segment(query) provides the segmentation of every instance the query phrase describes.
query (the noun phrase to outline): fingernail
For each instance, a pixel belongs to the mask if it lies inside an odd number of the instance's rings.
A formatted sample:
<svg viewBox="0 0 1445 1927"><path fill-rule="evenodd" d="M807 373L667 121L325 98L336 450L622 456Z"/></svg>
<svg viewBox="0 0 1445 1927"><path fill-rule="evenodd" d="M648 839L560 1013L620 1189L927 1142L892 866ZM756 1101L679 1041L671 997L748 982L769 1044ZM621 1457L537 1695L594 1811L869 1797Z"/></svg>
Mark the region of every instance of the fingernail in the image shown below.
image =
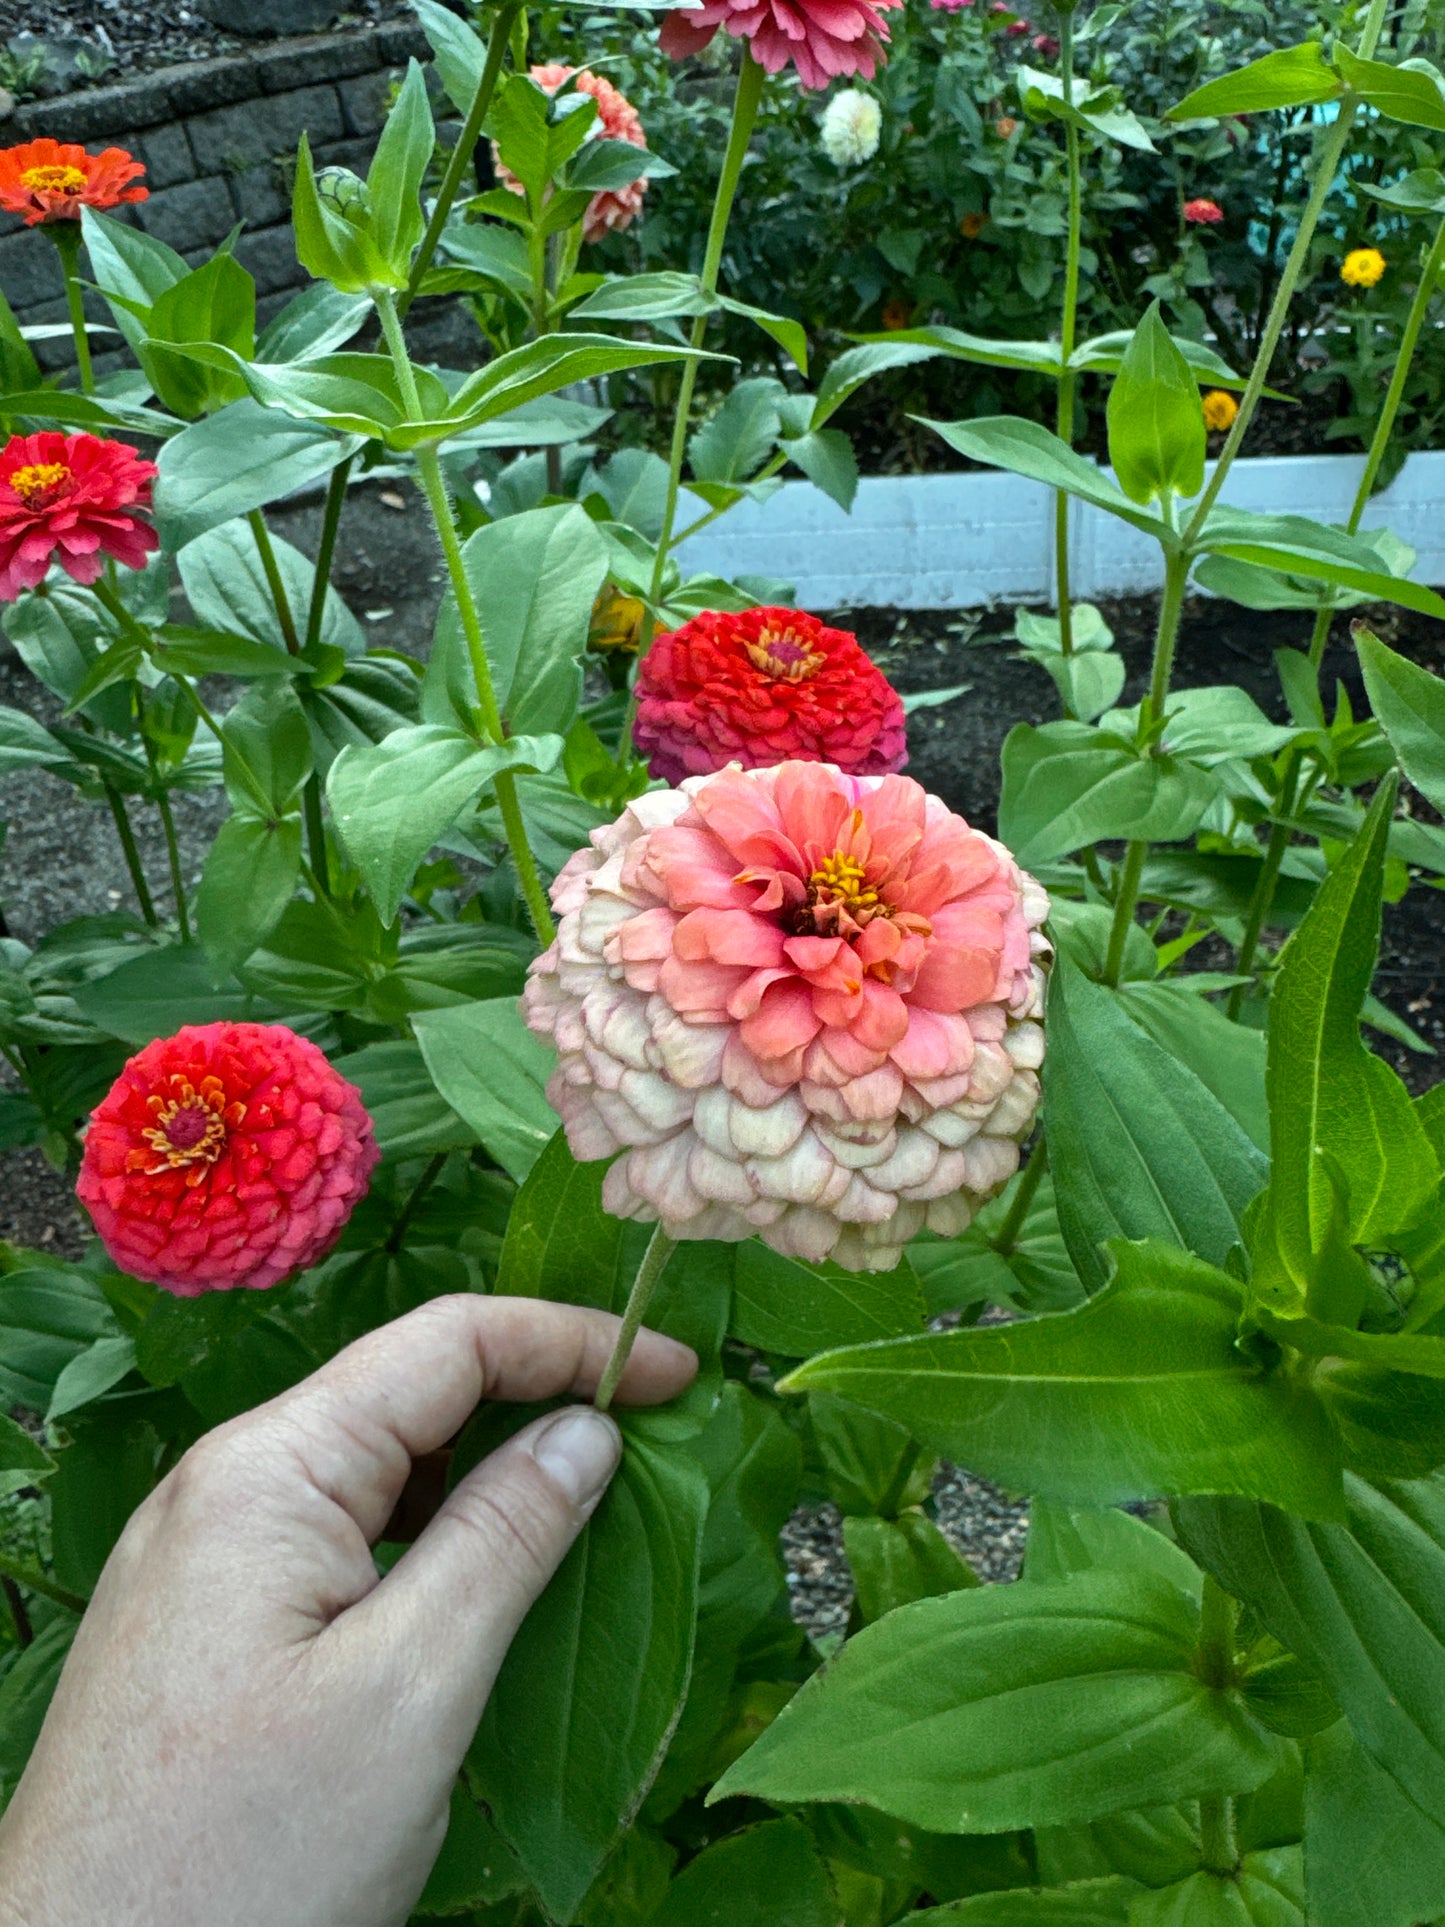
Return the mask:
<svg viewBox="0 0 1445 1927"><path fill-rule="evenodd" d="M576 1509L586 1510L597 1501L611 1478L621 1458L622 1441L614 1421L590 1406L571 1406L535 1437L530 1450L541 1469L560 1486Z"/></svg>

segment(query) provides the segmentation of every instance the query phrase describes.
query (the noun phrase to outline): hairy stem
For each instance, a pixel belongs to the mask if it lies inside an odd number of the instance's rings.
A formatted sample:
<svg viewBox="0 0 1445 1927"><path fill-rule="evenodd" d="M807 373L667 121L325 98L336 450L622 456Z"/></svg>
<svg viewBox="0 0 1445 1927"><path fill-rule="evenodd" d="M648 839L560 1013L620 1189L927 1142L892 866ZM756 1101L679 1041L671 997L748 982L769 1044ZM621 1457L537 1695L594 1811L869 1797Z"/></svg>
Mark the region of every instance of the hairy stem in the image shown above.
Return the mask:
<svg viewBox="0 0 1445 1927"><path fill-rule="evenodd" d="M1445 262L1445 219L1441 220L1424 262L1415 294L1405 323L1394 368L1375 426L1346 527L1351 535L1357 533L1387 449L1404 394L1418 341ZM1308 652L1311 665L1318 672L1330 626L1333 609L1327 603L1318 610Z"/></svg>
<svg viewBox="0 0 1445 1927"><path fill-rule="evenodd" d="M674 1242L658 1226L653 1233L628 1296L615 1346L598 1386L594 1402L599 1411L608 1410L624 1372L650 1301L675 1247Z"/></svg>
<svg viewBox="0 0 1445 1927"><path fill-rule="evenodd" d="M508 0L494 20L483 71L461 132L449 158L436 201L411 269L407 287L397 298L398 314L404 317L417 294L434 255L467 168L475 151L522 0Z"/></svg>
<svg viewBox="0 0 1445 1927"><path fill-rule="evenodd" d="M1047 1143L1041 1138L1036 1144L1021 1176L1008 1210L998 1232L990 1242L997 1255L1007 1258L1016 1250L1019 1237L1048 1164Z"/></svg>
<svg viewBox="0 0 1445 1927"><path fill-rule="evenodd" d="M291 655L299 654L300 642L289 600L264 515L258 508L250 512L247 518L252 530L286 650Z"/></svg>
<svg viewBox="0 0 1445 1927"><path fill-rule="evenodd" d="M141 861L124 797L109 780L103 780L103 789L123 851L125 861L144 921L153 928L159 927L159 920Z"/></svg>
<svg viewBox="0 0 1445 1927"><path fill-rule="evenodd" d="M327 595L340 522L354 459L348 456L333 469L329 480L311 596L308 609L304 646L307 651L314 649L320 642L324 620Z"/></svg>
<svg viewBox="0 0 1445 1927"><path fill-rule="evenodd" d="M1082 223L1082 192L1080 147L1077 127L1066 121L1065 134L1068 175L1068 222L1065 284L1061 323L1061 367L1058 384L1056 424L1059 439L1072 445L1074 426L1074 405L1077 378L1070 365L1076 342ZM1067 657L1073 650L1069 539L1069 495L1061 488L1055 495L1056 595L1061 653ZM1065 107L1071 106L1073 89L1073 10L1061 15L1060 31L1062 88Z"/></svg>
<svg viewBox="0 0 1445 1927"><path fill-rule="evenodd" d="M1240 406L1212 475L1183 533L1186 548L1200 534L1244 439L1263 392L1297 286L1304 271L1318 221L1344 155L1359 102L1358 96L1346 93L1320 147L1311 189L1294 241L1279 279ZM1390 0L1372 0L1357 50L1359 57L1369 59L1376 49Z"/></svg>
<svg viewBox="0 0 1445 1927"><path fill-rule="evenodd" d="M83 1597L60 1586L42 1574L4 1554L0 1554L0 1576L27 1590L75 1614L83 1614L88 1603Z"/></svg>
<svg viewBox="0 0 1445 1927"><path fill-rule="evenodd" d="M394 1254L401 1249L405 1235L419 1207L444 1169L448 1153L440 1152L433 1155L400 1211L385 1244L385 1249Z"/></svg>
<svg viewBox="0 0 1445 1927"><path fill-rule="evenodd" d="M95 384L83 300L83 294L78 271L78 259L81 246L81 231L79 222L56 222L49 230L61 260L69 319L74 343L81 390L87 397L94 394Z"/></svg>
<svg viewBox="0 0 1445 1927"><path fill-rule="evenodd" d="M729 138L714 199L700 280L703 296L710 298L716 291L726 233L744 161L762 95L764 72L744 43ZM655 605L660 597L673 540L698 362L683 363L670 446L667 489L650 590L649 602ZM689 345L700 349L706 332L708 313L693 318ZM640 643L639 656L647 654L655 628L655 614L649 608ZM629 741L632 715L630 711L622 742Z"/></svg>
<svg viewBox="0 0 1445 1927"><path fill-rule="evenodd" d="M887 1519L893 1519L897 1517L904 1494L922 1456L923 1448L917 1440L910 1440L900 1457L888 1486L878 1505L878 1516Z"/></svg>
<svg viewBox="0 0 1445 1927"><path fill-rule="evenodd" d="M173 814L168 794L162 789L156 801L162 823L180 937L183 942L189 942L191 934L180 853Z"/></svg>
<svg viewBox="0 0 1445 1927"><path fill-rule="evenodd" d="M436 445L423 444L414 452L418 473L442 551L458 609L478 695L479 720L484 734L493 743L503 743L506 732L493 684L479 612L468 574ZM492 779L519 884L537 935L545 946L554 940L555 926L526 831L513 772L501 769ZM423 413L396 303L389 291L380 290L374 299L409 419L420 420Z"/></svg>

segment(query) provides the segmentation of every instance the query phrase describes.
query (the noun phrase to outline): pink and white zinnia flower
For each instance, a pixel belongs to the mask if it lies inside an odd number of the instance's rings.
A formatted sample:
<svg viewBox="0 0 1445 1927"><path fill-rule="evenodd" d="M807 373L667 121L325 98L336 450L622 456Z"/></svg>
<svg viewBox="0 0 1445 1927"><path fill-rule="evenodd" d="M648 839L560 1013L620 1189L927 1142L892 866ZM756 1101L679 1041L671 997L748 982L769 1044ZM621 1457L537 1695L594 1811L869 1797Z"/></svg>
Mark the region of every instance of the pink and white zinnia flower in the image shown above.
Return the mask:
<svg viewBox="0 0 1445 1927"><path fill-rule="evenodd" d="M619 1156L605 1177L604 1202L615 1215L660 1223L671 1238L741 1240L755 1233L779 1252L814 1261L831 1256L852 1269L889 1269L924 1226L954 1236L1014 1172L1039 1099L1047 896L1002 847L902 775L852 777L828 764L790 762L766 769L728 769L642 796L564 865L551 894L561 922L556 943L533 964L524 1002L529 1027L556 1043L560 1063L547 1089L579 1160Z"/></svg>

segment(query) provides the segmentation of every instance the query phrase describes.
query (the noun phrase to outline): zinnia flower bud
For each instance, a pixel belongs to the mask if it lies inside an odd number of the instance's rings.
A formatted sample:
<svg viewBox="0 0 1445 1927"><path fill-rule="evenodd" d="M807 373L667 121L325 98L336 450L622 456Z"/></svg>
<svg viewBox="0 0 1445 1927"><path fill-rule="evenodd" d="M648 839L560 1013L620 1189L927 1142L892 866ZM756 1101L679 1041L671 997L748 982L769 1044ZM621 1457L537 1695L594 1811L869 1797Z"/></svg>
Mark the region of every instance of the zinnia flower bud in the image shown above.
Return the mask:
<svg viewBox="0 0 1445 1927"><path fill-rule="evenodd" d="M1224 218L1223 210L1215 200L1205 197L1199 197L1185 201L1183 208L1183 218L1187 224L1201 224L1210 225L1222 222Z"/></svg>
<svg viewBox="0 0 1445 1927"><path fill-rule="evenodd" d="M829 628L805 611L763 606L739 613L705 612L673 632L661 634L639 666L634 741L653 775L673 784L738 762L751 768L799 760L832 763L851 773L879 774L899 769L907 760L904 712L901 699L850 633Z"/></svg>
<svg viewBox="0 0 1445 1927"><path fill-rule="evenodd" d="M701 53L719 28L748 42L753 58L770 74L793 63L804 89L824 89L836 78L855 75L872 80L890 34L882 13L904 0L703 0L701 5L675 8L667 14L659 38L660 49L676 60Z"/></svg>
<svg viewBox="0 0 1445 1927"><path fill-rule="evenodd" d="M829 158L839 167L856 166L871 158L878 149L881 130L881 108L873 97L857 89L841 90L829 100L820 124L820 141Z"/></svg>
<svg viewBox="0 0 1445 1927"><path fill-rule="evenodd" d="M1010 139L1018 129L1018 121L1013 117L1005 115L999 117L994 124L994 131L998 138L1005 140Z"/></svg>
<svg viewBox="0 0 1445 1927"><path fill-rule="evenodd" d="M731 769L640 797L564 866L553 887L559 938L532 966L524 1002L529 1027L556 1044L560 1061L547 1090L579 1160L617 1157L604 1179L604 1202L615 1215L660 1223L672 1238L742 1240L754 1233L786 1255L885 1270L924 1226L955 1236L1014 1171L1038 1101L1046 896L1005 851L905 776L851 777L825 764L789 763L767 770Z"/></svg>
<svg viewBox="0 0 1445 1927"><path fill-rule="evenodd" d="M79 220L82 207L103 210L148 199L149 189L131 184L146 171L126 150L113 146L94 156L77 144L61 144L48 137L0 150L0 209L23 216L26 226Z"/></svg>
<svg viewBox="0 0 1445 1927"><path fill-rule="evenodd" d="M647 140L637 110L610 81L584 68L580 70L561 64L532 65L529 78L551 96L568 80L575 78L576 91L593 99L598 105L594 127L596 138L626 142L645 150ZM621 232L633 223L641 211L648 183L645 175L623 187L594 193L583 217L583 239L588 242L596 242L610 232ZM513 174L499 162L494 143L493 154L497 179L502 185L520 194L523 190Z"/></svg>
<svg viewBox="0 0 1445 1927"><path fill-rule="evenodd" d="M1206 428L1213 432L1228 431L1238 415L1238 404L1234 396L1227 391L1211 390L1202 397L1201 406Z"/></svg>
<svg viewBox="0 0 1445 1927"><path fill-rule="evenodd" d="M14 601L23 589L36 587L46 575L53 555L71 578L88 585L102 574L106 554L133 568L144 568L147 555L159 547L159 536L135 511L149 505L151 482L159 471L127 445L84 434L69 436L55 430L13 436L0 452L0 601Z"/></svg>
<svg viewBox="0 0 1445 1927"><path fill-rule="evenodd" d="M987 224L988 216L982 212L972 212L963 216L959 224L959 233L964 239L972 240L977 238Z"/></svg>
<svg viewBox="0 0 1445 1927"><path fill-rule="evenodd" d="M1340 270L1340 279L1348 285L1360 287L1372 287L1378 283L1386 271L1386 260L1380 251L1372 247L1351 250L1346 256Z"/></svg>
<svg viewBox="0 0 1445 1927"><path fill-rule="evenodd" d="M317 1262L331 1247L364 1192L379 1154L359 1092L336 1072L316 1046L283 1026L218 1022L151 1043L129 1062L90 1121L77 1189L110 1256L127 1272L183 1297L236 1288L264 1289Z"/></svg>

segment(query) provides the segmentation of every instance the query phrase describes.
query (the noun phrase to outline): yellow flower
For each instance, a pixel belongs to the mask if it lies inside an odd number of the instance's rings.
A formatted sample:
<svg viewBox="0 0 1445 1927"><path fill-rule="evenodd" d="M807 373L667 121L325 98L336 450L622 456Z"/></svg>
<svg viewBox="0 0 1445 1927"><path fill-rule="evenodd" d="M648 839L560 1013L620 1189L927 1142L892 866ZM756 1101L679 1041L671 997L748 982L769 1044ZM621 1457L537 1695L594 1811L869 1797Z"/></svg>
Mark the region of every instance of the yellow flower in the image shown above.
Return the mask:
<svg viewBox="0 0 1445 1927"><path fill-rule="evenodd" d="M610 582L596 598L589 628L589 647L598 651L614 651L635 652L639 646L646 610L645 606L639 599L625 594Z"/></svg>
<svg viewBox="0 0 1445 1927"><path fill-rule="evenodd" d="M1348 285L1362 287L1372 287L1380 281L1386 270L1386 260L1376 248L1362 248L1349 251L1340 270L1340 278Z"/></svg>
<svg viewBox="0 0 1445 1927"><path fill-rule="evenodd" d="M1212 390L1203 396L1201 406L1206 429L1213 432L1227 431L1233 424L1238 413L1238 404L1233 395L1226 391Z"/></svg>

